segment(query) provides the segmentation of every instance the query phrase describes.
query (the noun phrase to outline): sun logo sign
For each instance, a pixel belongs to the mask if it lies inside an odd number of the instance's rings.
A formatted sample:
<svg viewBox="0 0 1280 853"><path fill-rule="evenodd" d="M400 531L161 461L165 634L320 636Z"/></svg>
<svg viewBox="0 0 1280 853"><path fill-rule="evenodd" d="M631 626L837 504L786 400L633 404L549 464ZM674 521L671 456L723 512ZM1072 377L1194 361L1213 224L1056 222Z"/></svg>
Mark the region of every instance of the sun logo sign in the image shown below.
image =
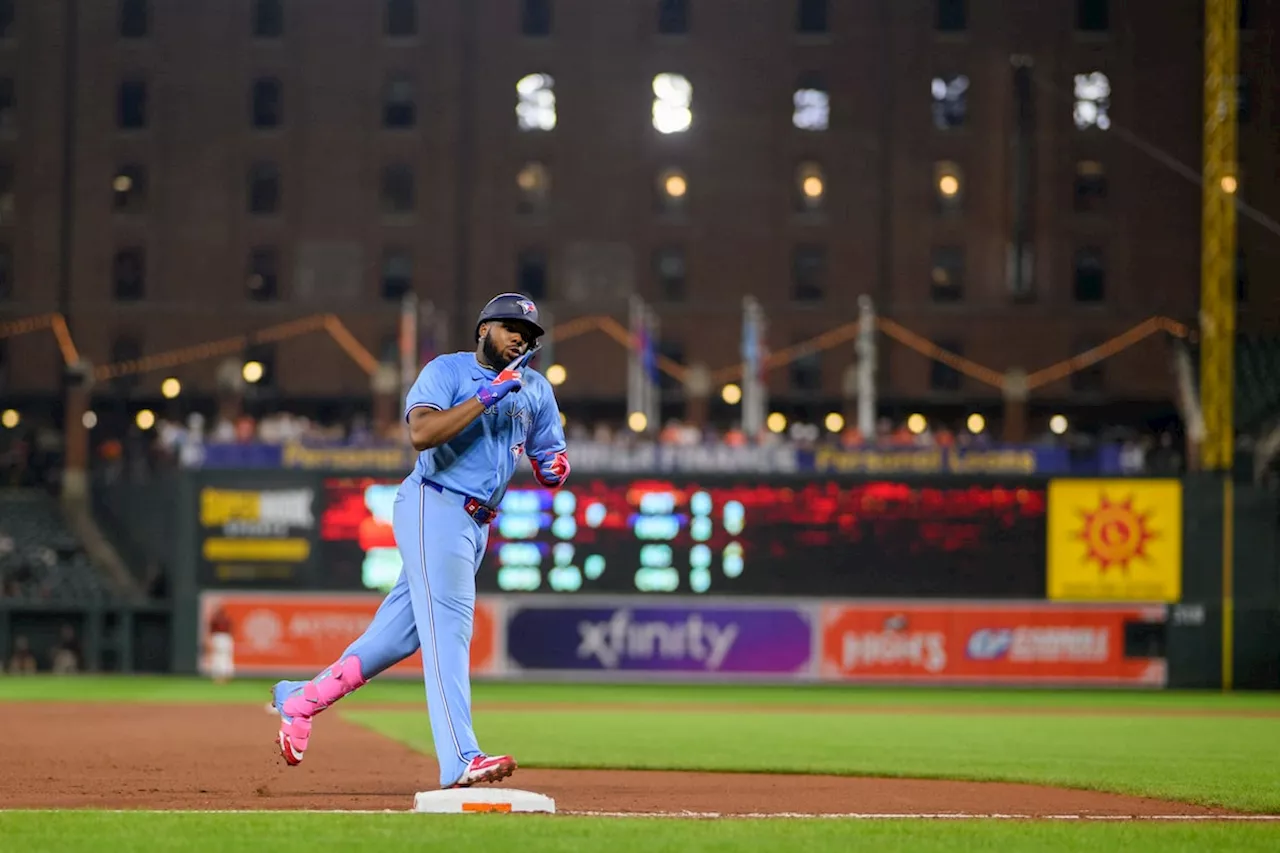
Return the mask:
<svg viewBox="0 0 1280 853"><path fill-rule="evenodd" d="M1148 543L1160 535L1149 527L1152 512L1140 513L1134 509L1133 497L1129 496L1122 502L1114 503L1103 493L1094 511L1080 510L1083 521L1079 536L1086 544L1089 559L1097 562L1103 573L1115 567L1127 572L1131 561L1140 559L1150 560L1147 550Z"/></svg>
<svg viewBox="0 0 1280 853"><path fill-rule="evenodd" d="M1174 479L1115 479L1053 479L1048 487L1047 594L1052 600L1134 602L1177 602L1181 596L1182 508L1181 482Z"/></svg>

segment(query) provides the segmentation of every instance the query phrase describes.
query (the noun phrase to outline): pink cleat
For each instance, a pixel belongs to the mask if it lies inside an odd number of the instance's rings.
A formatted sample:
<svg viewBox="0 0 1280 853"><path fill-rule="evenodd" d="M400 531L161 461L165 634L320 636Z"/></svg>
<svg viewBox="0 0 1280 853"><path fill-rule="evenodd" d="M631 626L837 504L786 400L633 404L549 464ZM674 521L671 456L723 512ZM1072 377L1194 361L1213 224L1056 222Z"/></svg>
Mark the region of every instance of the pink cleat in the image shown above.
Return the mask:
<svg viewBox="0 0 1280 853"><path fill-rule="evenodd" d="M339 699L366 683L361 671L361 663L357 657L348 657L329 667L314 680L305 682L281 681L272 688L273 706L280 715L281 723L277 739L277 745L286 764L293 766L300 764L307 748L312 726L312 717L331 705Z"/></svg>
<svg viewBox="0 0 1280 853"><path fill-rule="evenodd" d="M517 764L514 758L508 755L494 756L479 755L471 760L467 768L457 781L446 787L451 788L466 788L478 783L491 783L500 781L511 776L517 768Z"/></svg>

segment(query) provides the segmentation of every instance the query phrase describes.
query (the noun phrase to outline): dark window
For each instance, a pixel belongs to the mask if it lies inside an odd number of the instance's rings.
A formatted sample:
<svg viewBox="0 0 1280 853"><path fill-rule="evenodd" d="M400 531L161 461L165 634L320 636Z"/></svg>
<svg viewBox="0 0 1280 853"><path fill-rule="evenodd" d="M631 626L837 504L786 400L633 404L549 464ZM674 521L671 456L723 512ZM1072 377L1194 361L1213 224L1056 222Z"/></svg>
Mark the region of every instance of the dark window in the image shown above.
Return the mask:
<svg viewBox="0 0 1280 853"><path fill-rule="evenodd" d="M379 349L381 364L398 365L400 361L400 342L399 335L395 333L386 334L381 337Z"/></svg>
<svg viewBox="0 0 1280 853"><path fill-rule="evenodd" d="M246 297L254 301L275 301L279 294L279 255L276 247L261 246L252 248L249 253L247 265Z"/></svg>
<svg viewBox="0 0 1280 853"><path fill-rule="evenodd" d="M545 298L547 286L547 270L548 264L545 250L538 248L526 248L520 252L517 261L516 290L534 300Z"/></svg>
<svg viewBox="0 0 1280 853"><path fill-rule="evenodd" d="M0 393L5 392L8 380L8 366L9 362L8 339L0 339Z"/></svg>
<svg viewBox="0 0 1280 853"><path fill-rule="evenodd" d="M15 130L17 125L16 115L14 81L9 77L0 78L0 132L11 132Z"/></svg>
<svg viewBox="0 0 1280 853"><path fill-rule="evenodd" d="M657 29L660 34L669 35L685 34L689 32L690 26L690 13L688 0L659 0Z"/></svg>
<svg viewBox="0 0 1280 853"><path fill-rule="evenodd" d="M929 382L931 390L948 391L960 390L962 383L962 375L951 366L937 359L931 361ZM939 348L959 356L963 355L962 348L958 342L952 341L943 341L938 343Z"/></svg>
<svg viewBox="0 0 1280 853"><path fill-rule="evenodd" d="M524 0L521 19L521 31L523 35L533 37L545 37L551 34L553 18L552 0Z"/></svg>
<svg viewBox="0 0 1280 853"><path fill-rule="evenodd" d="M826 267L826 255L825 248L820 246L806 245L796 247L793 252L792 263L793 299L797 301L819 301L823 299Z"/></svg>
<svg viewBox="0 0 1280 853"><path fill-rule="evenodd" d="M933 248L931 275L931 299L936 302L954 302L962 300L964 296L964 253L962 248L951 246L942 246Z"/></svg>
<svg viewBox="0 0 1280 853"><path fill-rule="evenodd" d="M413 265L412 256L404 249L394 248L385 251L383 256L381 290L381 295L384 300L398 302L407 294L413 291Z"/></svg>
<svg viewBox="0 0 1280 853"><path fill-rule="evenodd" d="M417 19L416 0L385 0L385 34L392 37L407 37L415 35L417 31Z"/></svg>
<svg viewBox="0 0 1280 853"><path fill-rule="evenodd" d="M1251 86L1249 78L1245 75L1238 75L1236 79L1237 91L1237 124L1247 124L1251 119Z"/></svg>
<svg viewBox="0 0 1280 853"><path fill-rule="evenodd" d="M1250 30L1253 26L1252 5L1251 0L1238 0L1238 28L1242 30Z"/></svg>
<svg viewBox="0 0 1280 853"><path fill-rule="evenodd" d="M1082 212L1097 211L1103 207L1107 197L1107 179L1105 169L1099 161L1085 160L1077 162L1074 183L1074 201L1076 210Z"/></svg>
<svg viewBox="0 0 1280 853"><path fill-rule="evenodd" d="M935 25L938 30L944 32L963 32L967 27L967 0L937 0Z"/></svg>
<svg viewBox="0 0 1280 853"><path fill-rule="evenodd" d="M15 33L15 4L14 0L0 0L0 39L8 39L13 37Z"/></svg>
<svg viewBox="0 0 1280 853"><path fill-rule="evenodd" d="M415 203L414 176L411 167L405 164L392 164L384 167L382 175L382 205L384 213L393 214L405 214L413 212Z"/></svg>
<svg viewBox="0 0 1280 853"><path fill-rule="evenodd" d="M816 392L822 390L822 353L814 351L805 353L797 357L791 362L789 370L791 386L793 390L805 392Z"/></svg>
<svg viewBox="0 0 1280 853"><path fill-rule="evenodd" d="M1102 392L1105 386L1104 367L1105 360L1101 360L1074 372L1070 376L1070 386L1073 391L1081 393L1093 393ZM1080 337L1074 343L1071 357L1076 357L1101 345L1102 339L1093 337Z"/></svg>
<svg viewBox="0 0 1280 853"><path fill-rule="evenodd" d="M148 116L148 87L146 82L141 80L127 80L120 83L118 92L117 117L118 127L122 129L142 129L147 126Z"/></svg>
<svg viewBox="0 0 1280 853"><path fill-rule="evenodd" d="M113 341L110 352L111 363L118 363L136 360L143 356L143 345L141 340L138 336L131 334L118 334ZM120 375L112 380L117 392L128 392L140 384L141 375L137 373Z"/></svg>
<svg viewBox="0 0 1280 853"><path fill-rule="evenodd" d="M259 163L252 166L249 173L249 213L263 215L279 213L281 201L281 180L278 166L273 163Z"/></svg>
<svg viewBox="0 0 1280 853"><path fill-rule="evenodd" d="M1074 299L1079 302L1099 302L1105 300L1105 269L1104 260L1100 249L1093 247L1084 247L1076 251L1074 262Z"/></svg>
<svg viewBox="0 0 1280 853"><path fill-rule="evenodd" d="M149 0L120 0L119 9L119 34L122 39L136 39L145 38L149 32L150 15Z"/></svg>
<svg viewBox="0 0 1280 853"><path fill-rule="evenodd" d="M251 121L253 127L259 129L269 129L278 127L282 122L282 87L280 81L274 78L256 78L252 86Z"/></svg>
<svg viewBox="0 0 1280 853"><path fill-rule="evenodd" d="M412 128L416 122L416 98L414 83L408 76L398 74L387 80L384 90L382 125L387 128L402 129Z"/></svg>
<svg viewBox="0 0 1280 853"><path fill-rule="evenodd" d="M827 0L798 0L797 4L796 27L798 32L808 34L818 34L827 32L828 24L828 7Z"/></svg>
<svg viewBox="0 0 1280 853"><path fill-rule="evenodd" d="M663 338L658 342L657 354L679 364L685 364L684 347L682 343L671 339ZM656 366L656 359L655 366L659 388L662 392L676 392L682 389L681 382Z"/></svg>
<svg viewBox="0 0 1280 853"><path fill-rule="evenodd" d="M114 256L112 271L114 298L120 301L136 301L145 298L146 270L146 253L141 247L130 247L118 250Z"/></svg>
<svg viewBox="0 0 1280 853"><path fill-rule="evenodd" d="M14 291L14 280L12 251L9 246L0 244L0 300L12 299Z"/></svg>
<svg viewBox="0 0 1280 853"><path fill-rule="evenodd" d="M113 201L113 208L116 212L135 214L145 212L149 195L148 174L145 166L137 164L125 164L118 169L112 181Z"/></svg>
<svg viewBox="0 0 1280 853"><path fill-rule="evenodd" d="M1077 0L1076 25L1078 30L1093 32L1106 32L1109 27L1109 0Z"/></svg>
<svg viewBox="0 0 1280 853"><path fill-rule="evenodd" d="M284 12L281 0L255 0L253 9L252 32L255 38L281 38L284 30Z"/></svg>
<svg viewBox="0 0 1280 853"><path fill-rule="evenodd" d="M654 272L657 280L662 300L672 302L682 301L686 298L687 286L687 265L685 249L679 247L666 247L655 251L653 259Z"/></svg>

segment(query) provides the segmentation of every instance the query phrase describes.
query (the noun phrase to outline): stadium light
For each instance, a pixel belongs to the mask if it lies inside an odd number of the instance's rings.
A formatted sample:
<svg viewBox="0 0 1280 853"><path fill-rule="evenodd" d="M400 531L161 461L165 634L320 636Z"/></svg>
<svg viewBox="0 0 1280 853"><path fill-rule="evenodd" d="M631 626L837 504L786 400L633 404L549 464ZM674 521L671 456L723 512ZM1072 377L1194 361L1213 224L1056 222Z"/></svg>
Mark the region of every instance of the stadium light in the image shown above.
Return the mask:
<svg viewBox="0 0 1280 853"><path fill-rule="evenodd" d="M19 413L13 409L7 409L0 416L0 422L5 428L10 429L16 428L19 424L21 419Z"/></svg>
<svg viewBox="0 0 1280 853"><path fill-rule="evenodd" d="M143 409L138 412L135 419L136 425L143 430L149 430L154 426L156 419L154 413L148 409Z"/></svg>
<svg viewBox="0 0 1280 853"><path fill-rule="evenodd" d="M954 197L959 191L959 181L956 176L948 174L941 177L939 181L939 189L942 194L947 197Z"/></svg>
<svg viewBox="0 0 1280 853"><path fill-rule="evenodd" d="M826 417L824 423L827 430L832 433L838 433L843 430L845 423L844 417L839 412L831 412Z"/></svg>
<svg viewBox="0 0 1280 853"><path fill-rule="evenodd" d="M985 418L980 414L974 413L967 418L967 427L970 432L975 435L980 434L985 430Z"/></svg>
<svg viewBox="0 0 1280 853"><path fill-rule="evenodd" d="M631 413L628 418L628 426L634 433L641 433L647 428L647 416L642 412L637 411Z"/></svg>
<svg viewBox="0 0 1280 853"><path fill-rule="evenodd" d="M923 433L927 427L927 420L922 414L914 413L907 420L907 428L912 434L919 435Z"/></svg>
<svg viewBox="0 0 1280 853"><path fill-rule="evenodd" d="M742 389L736 384L731 383L724 386L721 393L722 398L725 403L731 405L736 405L742 400Z"/></svg>
<svg viewBox="0 0 1280 853"><path fill-rule="evenodd" d="M175 399L181 392L181 384L179 380L173 377L169 377L164 380L161 385L161 393L167 399Z"/></svg>
<svg viewBox="0 0 1280 853"><path fill-rule="evenodd" d="M1228 194L1235 194L1238 188L1238 179L1232 175L1226 175L1221 178L1220 184L1223 191Z"/></svg>
<svg viewBox="0 0 1280 853"><path fill-rule="evenodd" d="M1060 414L1051 417L1049 424L1050 431L1057 435L1063 435L1067 430L1069 425L1066 417Z"/></svg>
<svg viewBox="0 0 1280 853"><path fill-rule="evenodd" d="M553 364L548 367L545 375L548 381L554 386L558 386L564 383L567 377L567 372L564 366L557 364Z"/></svg>
<svg viewBox="0 0 1280 853"><path fill-rule="evenodd" d="M766 418L766 426L772 433L781 433L786 429L787 421L786 416L779 412L773 412Z"/></svg>
<svg viewBox="0 0 1280 853"><path fill-rule="evenodd" d="M94 411L86 411L82 417L82 424L85 429L94 429L98 423L98 417Z"/></svg>
<svg viewBox="0 0 1280 853"><path fill-rule="evenodd" d="M250 361L245 363L242 369L242 376L245 381L252 384L261 381L265 371L263 365L257 361Z"/></svg>

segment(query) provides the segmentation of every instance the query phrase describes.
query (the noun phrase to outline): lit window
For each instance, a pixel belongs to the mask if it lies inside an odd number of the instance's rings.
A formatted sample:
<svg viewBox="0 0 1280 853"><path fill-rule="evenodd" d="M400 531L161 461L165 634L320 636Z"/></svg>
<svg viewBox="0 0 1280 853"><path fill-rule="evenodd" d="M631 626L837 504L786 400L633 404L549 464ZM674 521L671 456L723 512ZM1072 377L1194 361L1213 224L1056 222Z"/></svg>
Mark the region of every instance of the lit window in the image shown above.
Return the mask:
<svg viewBox="0 0 1280 853"><path fill-rule="evenodd" d="M824 204L826 185L823 169L817 162L805 161L798 166L796 172L796 197L797 209L802 212L812 212L821 210Z"/></svg>
<svg viewBox="0 0 1280 853"><path fill-rule="evenodd" d="M122 166L112 180L114 210L123 213L140 213L145 211L148 193L146 167L139 165L132 164Z"/></svg>
<svg viewBox="0 0 1280 853"><path fill-rule="evenodd" d="M967 93L969 89L969 80L966 74L950 74L933 78L931 84L933 122L935 127L943 130L963 126L967 116Z"/></svg>
<svg viewBox="0 0 1280 853"><path fill-rule="evenodd" d="M545 212L548 205L551 186L551 175L546 165L539 162L531 162L525 164L518 173L516 180L519 197L517 208L518 213L528 215Z"/></svg>
<svg viewBox="0 0 1280 853"><path fill-rule="evenodd" d="M958 164L952 161L941 161L934 164L934 179L938 211L942 213L948 213L959 212L963 206L963 174Z"/></svg>
<svg viewBox="0 0 1280 853"><path fill-rule="evenodd" d="M664 134L678 133L686 131L691 127L693 116L691 108L692 94L692 87L688 79L681 74L664 73L654 76L652 87L654 95L652 110L652 122L655 129Z"/></svg>
<svg viewBox="0 0 1280 853"><path fill-rule="evenodd" d="M1111 91L1108 77L1099 71L1086 74L1076 74L1074 80L1074 92L1075 96L1074 119L1077 128L1082 130L1092 128L1107 130L1111 124L1109 116L1109 104Z"/></svg>
<svg viewBox="0 0 1280 853"><path fill-rule="evenodd" d="M682 210L686 207L688 191L688 181L686 176L681 170L672 168L661 171L657 176L656 189L657 208L659 212L672 213Z"/></svg>
<svg viewBox="0 0 1280 853"><path fill-rule="evenodd" d="M530 74L520 79L517 84L518 102L516 108L519 129L527 131L536 130L548 131L555 128L557 122L554 80L549 74Z"/></svg>
<svg viewBox="0 0 1280 853"><path fill-rule="evenodd" d="M799 129L811 131L823 131L829 128L829 95L824 82L815 75L808 75L802 79L793 94L793 125Z"/></svg>

